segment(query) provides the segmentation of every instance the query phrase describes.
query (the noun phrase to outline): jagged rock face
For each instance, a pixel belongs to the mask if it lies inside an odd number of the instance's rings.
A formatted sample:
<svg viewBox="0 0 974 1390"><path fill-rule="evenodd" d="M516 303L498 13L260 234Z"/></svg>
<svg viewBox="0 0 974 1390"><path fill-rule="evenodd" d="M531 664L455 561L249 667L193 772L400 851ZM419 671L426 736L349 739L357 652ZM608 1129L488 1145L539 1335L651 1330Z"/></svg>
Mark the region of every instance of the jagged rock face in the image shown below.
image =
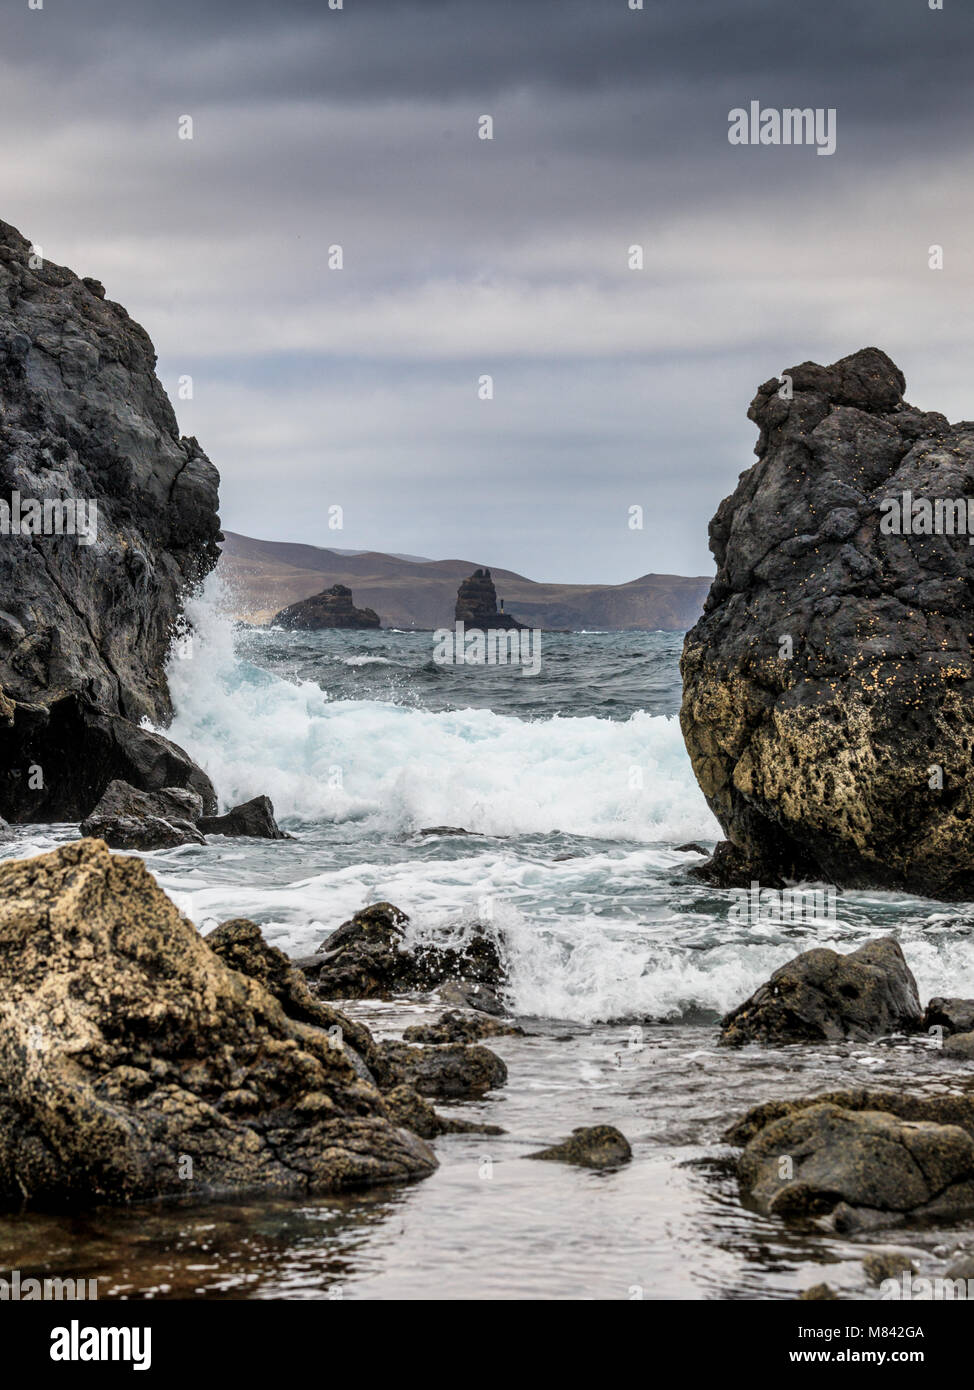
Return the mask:
<svg viewBox="0 0 974 1390"><path fill-rule="evenodd" d="M0 865L0 1204L83 1203L226 1193L313 1192L428 1175L437 1163L427 1144L389 1119L383 1101L353 1045L358 1030L333 1011L312 1001L305 987L250 923L228 923L209 946L162 892L140 859L112 855L102 842L85 839L39 857Z"/></svg>
<svg viewBox="0 0 974 1390"><path fill-rule="evenodd" d="M345 629L377 629L380 625L379 615L369 608L357 608L353 605L352 592L347 586L335 584L331 588L309 598L290 605L276 614L271 623L288 629L315 630L334 628Z"/></svg>
<svg viewBox="0 0 974 1390"><path fill-rule="evenodd" d="M719 568L702 616L684 645L682 727L697 779L740 861L741 877L825 876L843 885L900 888L944 898L974 895L974 785L970 779L974 732L971 634L974 629L974 550L965 534L888 534L887 498L955 499L974 494L974 423L949 424L942 414L918 411L903 401L904 376L885 354L872 347L827 367L808 362L787 372L791 385L774 379L761 385L748 413L759 426L758 460L719 508L710 526L710 544Z"/></svg>
<svg viewBox="0 0 974 1390"><path fill-rule="evenodd" d="M522 625L509 615L498 611L496 591L489 569L484 570L478 569L473 575L461 582L458 591L455 613L456 621L464 623L466 627L481 629L519 629Z"/></svg>
<svg viewBox="0 0 974 1390"><path fill-rule="evenodd" d="M120 306L105 299L102 286L48 262L32 268L30 243L12 227L0 221L0 503L19 497L21 518L30 519L29 502L52 503L47 531L59 520L62 534L0 534L0 812L13 819L81 818L120 769L101 777L93 759L89 786L76 765L84 760L84 748L75 749L75 765L59 791L58 732L46 737L48 713L66 699L74 701L69 714L51 716L58 726L91 713L165 723L172 712L164 668L185 590L211 570L218 558L218 474L194 439L180 439L174 413L154 371L156 356L147 334ZM53 503L83 504L82 515L97 517L90 545L65 530L65 513ZM47 775L46 797L24 787L30 762L39 762Z"/></svg>

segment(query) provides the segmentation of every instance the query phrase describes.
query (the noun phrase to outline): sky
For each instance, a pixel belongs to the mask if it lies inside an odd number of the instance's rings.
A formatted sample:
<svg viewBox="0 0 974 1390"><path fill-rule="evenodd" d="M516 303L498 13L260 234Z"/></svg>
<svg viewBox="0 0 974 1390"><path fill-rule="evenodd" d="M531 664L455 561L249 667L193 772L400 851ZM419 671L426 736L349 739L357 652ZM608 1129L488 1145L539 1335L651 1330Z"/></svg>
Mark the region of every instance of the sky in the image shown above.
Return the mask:
<svg viewBox="0 0 974 1390"><path fill-rule="evenodd" d="M758 384L807 358L827 363L869 344L886 349L906 374L908 400L956 419L974 417L970 295L974 281L974 105L969 97L974 5L945 0L717 0L485 0L264 0L4 0L0 8L0 212L52 260L94 277L151 333L183 433L196 436L220 471L224 527L262 538L478 561L551 582L622 582L647 572L712 574L706 524L755 456L747 407ZM835 109L836 152L822 157L813 146L731 145L728 113L751 105ZM629 268L631 246L643 247L643 269ZM929 268L933 245L943 247L943 269ZM342 247L342 269L328 266L332 246ZM192 378L192 400L178 396L182 377Z"/></svg>

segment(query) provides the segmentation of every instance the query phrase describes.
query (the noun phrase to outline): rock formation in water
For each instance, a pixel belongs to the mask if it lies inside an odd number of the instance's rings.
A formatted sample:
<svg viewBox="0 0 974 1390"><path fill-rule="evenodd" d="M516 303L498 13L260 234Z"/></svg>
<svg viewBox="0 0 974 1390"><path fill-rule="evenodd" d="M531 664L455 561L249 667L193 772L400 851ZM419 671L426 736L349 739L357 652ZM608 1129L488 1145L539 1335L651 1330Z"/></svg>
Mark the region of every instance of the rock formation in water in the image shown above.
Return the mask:
<svg viewBox="0 0 974 1390"><path fill-rule="evenodd" d="M942 898L974 897L974 664L974 547L969 542L966 497L974 497L974 424L915 409L903 400L904 376L884 353L869 347L828 367L807 362L761 385L748 413L758 426L757 460L710 522L710 544L719 568L702 617L684 641L682 725L696 777L727 838L709 872L723 884L775 883L783 877L823 877L845 885L903 889ZM947 502L956 500L964 529L946 534Z"/></svg>
<svg viewBox="0 0 974 1390"><path fill-rule="evenodd" d="M180 438L176 418L155 372L155 354L147 333L96 282L34 256L29 242L10 225L0 221L0 814L13 821L77 820L90 812L110 781L118 778L149 792L168 786L190 787L215 811L213 790L204 774L175 745L139 727L143 717L164 725L172 714L164 667L187 589L211 571L219 556L218 475L195 439Z"/></svg>
<svg viewBox="0 0 974 1390"><path fill-rule="evenodd" d="M467 627L482 630L519 629L524 626L510 615L499 610L495 587L489 569L478 569L459 585L455 610L455 619Z"/></svg>
<svg viewBox="0 0 974 1390"><path fill-rule="evenodd" d="M346 585L336 584L329 589L288 606L273 617L272 624L289 629L311 630L332 629L376 629L380 627L380 616L369 608L357 608L353 606L352 592Z"/></svg>
<svg viewBox="0 0 974 1390"><path fill-rule="evenodd" d="M425 1142L390 1116L369 1066L371 1053L382 1060L367 1031L311 996L304 980L281 953L265 945L254 923L233 921L205 940L164 894L141 860L112 854L99 840L84 840L34 858L0 865L0 1153L0 1203L45 1205L239 1193L312 1192L424 1176L437 1166Z"/></svg>

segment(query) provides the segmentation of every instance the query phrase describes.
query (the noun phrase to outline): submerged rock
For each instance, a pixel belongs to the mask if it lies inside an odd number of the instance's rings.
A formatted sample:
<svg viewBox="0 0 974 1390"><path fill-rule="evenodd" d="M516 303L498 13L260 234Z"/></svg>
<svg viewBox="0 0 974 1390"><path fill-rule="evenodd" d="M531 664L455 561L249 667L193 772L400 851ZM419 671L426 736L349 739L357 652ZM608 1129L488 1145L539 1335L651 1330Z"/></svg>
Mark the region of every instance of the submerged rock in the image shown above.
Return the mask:
<svg viewBox="0 0 974 1390"><path fill-rule="evenodd" d="M223 815L203 817L199 823L199 829L204 835L215 834L231 837L244 837L280 840L294 838L279 829L274 816L273 804L267 796L258 796L247 802L232 808Z"/></svg>
<svg viewBox="0 0 974 1390"><path fill-rule="evenodd" d="M404 1030L403 1037L406 1042L425 1044L466 1043L479 1041L486 1037L503 1036L524 1036L524 1030L519 1026L502 1022L488 1016L480 1017L460 1014L456 1011L448 1011L432 1024L413 1025Z"/></svg>
<svg viewBox="0 0 974 1390"><path fill-rule="evenodd" d="M426 1139L435 1138L443 1134L462 1133L477 1133L487 1135L499 1135L505 1132L501 1127L464 1120L440 1114L411 1085L400 1084L385 1093L383 1097L390 1119Z"/></svg>
<svg viewBox="0 0 974 1390"><path fill-rule="evenodd" d="M148 791L182 785L212 796L208 780L183 752L140 726L142 719L164 725L173 713L164 669L187 591L202 580L219 559L218 474L194 438L180 438L176 418L155 372L155 354L148 334L95 284L35 255L26 237L0 221L0 522L4 531L0 548L0 814L14 822L79 821L91 811L113 778Z"/></svg>
<svg viewBox="0 0 974 1390"><path fill-rule="evenodd" d="M543 1150L527 1155L531 1159L558 1161L594 1168L604 1168L617 1166L632 1159L632 1152L628 1141L618 1129L608 1125L598 1125L591 1127L577 1127L567 1140Z"/></svg>
<svg viewBox="0 0 974 1390"><path fill-rule="evenodd" d="M334 629L377 629L381 626L379 615L369 608L355 608L352 601L352 592L346 585L336 584L330 588L308 598L290 605L279 612L272 618L272 625L292 629L311 630Z"/></svg>
<svg viewBox="0 0 974 1390"><path fill-rule="evenodd" d="M111 782L95 808L80 826L82 836L101 839L113 849L139 850L148 851L172 847L187 843L205 843L195 823L202 813L202 799L197 793L181 788L164 788L157 792L148 793L140 791L124 782L116 780Z"/></svg>
<svg viewBox="0 0 974 1390"><path fill-rule="evenodd" d="M165 896L140 859L112 855L100 841L83 840L37 858L0 864L0 1146L0 1201L9 1204L119 1201L190 1194L312 1192L424 1176L437 1165L423 1139L389 1121L381 1095L325 1028L295 1016L257 979L227 964ZM228 930L219 946L245 951L247 943Z"/></svg>
<svg viewBox="0 0 974 1390"><path fill-rule="evenodd" d="M846 1038L864 1040L899 1031L912 1032L921 1028L923 1018L915 981L898 943L889 937L873 940L845 956L824 947L806 951L780 967L749 999L723 1018L721 1025L721 1044L735 1046L756 1042L774 1045L795 1042L833 1041Z"/></svg>
<svg viewBox="0 0 974 1390"><path fill-rule="evenodd" d="M974 680L970 636L974 622L974 549L968 542L965 499L974 491L974 423L949 424L941 413L918 411L903 400L904 376L885 353L869 347L826 368L808 361L761 385L748 413L759 427L758 460L718 509L709 530L718 569L702 618L684 640L682 724L694 772L711 808L742 859L736 886L747 886L751 875L768 887L775 876L906 890L942 899L974 897L974 789L970 769L974 724ZM959 534L928 533L924 515L958 498L966 521Z"/></svg>
<svg viewBox="0 0 974 1390"><path fill-rule="evenodd" d="M299 962L323 998L369 998L405 991L429 991L448 979L463 979L495 986L504 980L504 969L497 946L478 924L464 941L459 933L443 935L443 944L405 945L406 914L389 903L376 903L358 912L321 943L315 957L304 958Z"/></svg>

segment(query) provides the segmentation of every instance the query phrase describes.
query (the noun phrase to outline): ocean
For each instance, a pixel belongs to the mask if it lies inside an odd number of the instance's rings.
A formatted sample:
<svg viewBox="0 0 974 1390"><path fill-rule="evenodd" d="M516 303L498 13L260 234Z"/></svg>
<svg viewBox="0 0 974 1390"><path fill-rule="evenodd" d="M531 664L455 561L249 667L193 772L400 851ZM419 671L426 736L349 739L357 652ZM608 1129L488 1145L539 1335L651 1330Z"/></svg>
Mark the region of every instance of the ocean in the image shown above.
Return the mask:
<svg viewBox="0 0 974 1390"><path fill-rule="evenodd" d="M899 939L925 1000L935 994L974 996L974 910L895 893L841 892L834 913L794 922L735 918L732 895L689 879L690 840L711 848L720 832L695 782L679 729L681 634L639 631L544 634L540 674L523 677L517 668L436 665L431 632L298 632L234 626L212 581L188 609L195 633L188 655L170 663L176 716L168 732L212 777L226 806L266 792L293 841L219 840L143 856L162 886L204 933L230 916L254 919L270 942L293 956L307 955L360 906L387 899L408 913L413 940L447 924L489 923L507 943L510 1008L528 1036L490 1040L509 1066L508 1086L458 1113L504 1126L504 1136L451 1135L435 1141L441 1168L423 1183L323 1199L124 1208L62 1218L33 1214L0 1218L0 1266L99 1279L101 1295L326 1298L788 1298L825 1277L848 1298L876 1297L860 1263L868 1248L888 1248L890 1237L799 1231L742 1207L722 1129L760 1100L858 1084L936 1091L974 1078L974 1066L946 1059L927 1037L730 1052L717 1048L717 1021L787 959L815 944L846 951L889 932ZM611 1174L522 1161L527 1153L590 1123L614 1123L633 1143L634 1162ZM384 1038L443 1010L434 998L351 1004L348 1010ZM925 1272L940 1273L968 1239L962 1231L910 1229L894 1246L912 1251ZM77 826L21 826L0 856L25 858L77 837Z"/></svg>

